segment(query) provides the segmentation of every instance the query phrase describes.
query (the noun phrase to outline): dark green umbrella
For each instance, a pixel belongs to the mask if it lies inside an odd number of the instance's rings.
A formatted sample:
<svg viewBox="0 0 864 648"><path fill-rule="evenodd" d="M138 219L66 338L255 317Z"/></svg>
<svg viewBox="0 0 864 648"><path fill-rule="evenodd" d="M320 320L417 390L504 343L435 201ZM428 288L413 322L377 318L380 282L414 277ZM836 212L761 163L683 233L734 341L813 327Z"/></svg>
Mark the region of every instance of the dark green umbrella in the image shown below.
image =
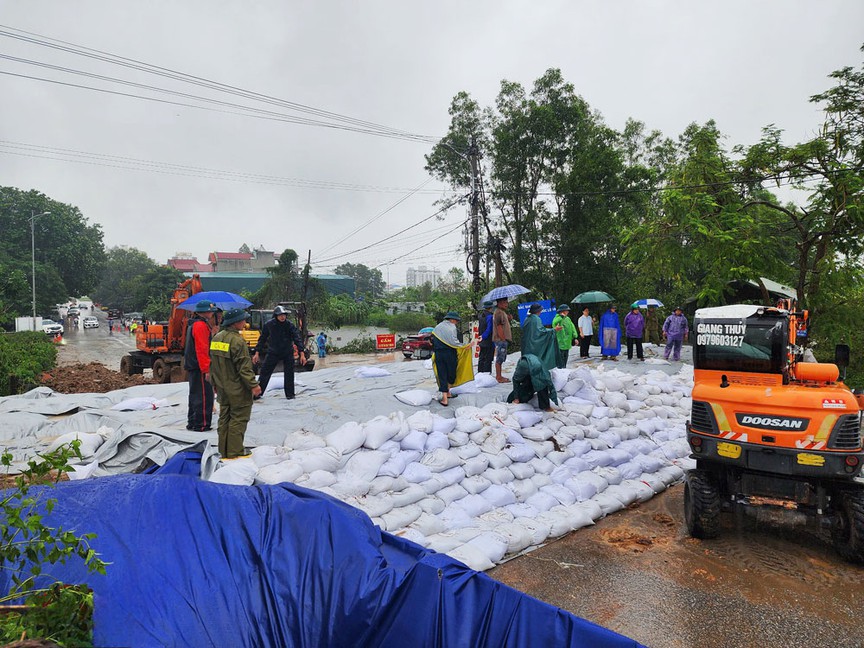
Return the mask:
<svg viewBox="0 0 864 648"><path fill-rule="evenodd" d="M603 291L586 291L574 297L572 301L579 304L590 304L614 301L614 297Z"/></svg>

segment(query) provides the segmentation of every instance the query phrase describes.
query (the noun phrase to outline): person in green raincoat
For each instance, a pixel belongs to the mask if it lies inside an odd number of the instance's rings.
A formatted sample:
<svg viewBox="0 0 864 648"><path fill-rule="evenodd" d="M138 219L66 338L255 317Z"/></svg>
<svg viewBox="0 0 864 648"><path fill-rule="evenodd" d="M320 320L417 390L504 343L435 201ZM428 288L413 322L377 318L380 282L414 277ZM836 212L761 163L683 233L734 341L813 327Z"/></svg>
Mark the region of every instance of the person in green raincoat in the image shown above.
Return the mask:
<svg viewBox="0 0 864 648"><path fill-rule="evenodd" d="M432 332L433 356L433 367L439 387L441 406L447 406L451 397L450 388L468 381L473 380L473 366L470 348L472 343L461 344L458 338L457 324L461 321L460 315L450 310Z"/></svg>
<svg viewBox="0 0 864 648"><path fill-rule="evenodd" d="M539 316L542 309L541 304L535 303L530 306L529 313L522 326L521 350L523 355L534 355L548 371L555 368L557 363L558 344L555 331L544 326Z"/></svg>
<svg viewBox="0 0 864 648"><path fill-rule="evenodd" d="M537 393L539 408L545 411L552 411L550 400L558 403L557 393L552 381L550 372L536 356L523 353L517 364L512 378L513 388L507 399L507 403L526 403Z"/></svg>
<svg viewBox="0 0 864 648"><path fill-rule="evenodd" d="M569 316L570 308L568 304L562 304L557 308L558 313L553 320L552 325L554 331L558 342L558 349L556 367L560 369L566 368L570 350L578 336L575 325Z"/></svg>

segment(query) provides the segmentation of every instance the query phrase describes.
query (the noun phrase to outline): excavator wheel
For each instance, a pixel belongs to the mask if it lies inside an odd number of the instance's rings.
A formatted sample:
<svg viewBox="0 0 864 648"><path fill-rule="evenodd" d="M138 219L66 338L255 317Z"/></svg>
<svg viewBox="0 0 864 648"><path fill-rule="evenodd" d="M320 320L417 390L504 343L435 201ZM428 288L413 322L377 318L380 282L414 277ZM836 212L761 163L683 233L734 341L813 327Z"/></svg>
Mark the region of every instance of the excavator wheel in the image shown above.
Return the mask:
<svg viewBox="0 0 864 648"><path fill-rule="evenodd" d="M688 532L693 537L703 539L716 538L720 532L721 496L715 475L708 471L695 469L688 472L685 485L684 496L684 506L685 520Z"/></svg>
<svg viewBox="0 0 864 648"><path fill-rule="evenodd" d="M860 489L856 491L848 491L835 495L839 500L840 523L832 527L832 540L837 551L845 560L858 563L864 563L864 490Z"/></svg>
<svg viewBox="0 0 864 648"><path fill-rule="evenodd" d="M153 363L152 367L154 380L158 383L166 383L170 382L171 376L171 369L170 365L160 358L157 358Z"/></svg>
<svg viewBox="0 0 864 648"><path fill-rule="evenodd" d="M130 355L126 355L121 358L120 365L120 373L127 376L132 375L132 364Z"/></svg>

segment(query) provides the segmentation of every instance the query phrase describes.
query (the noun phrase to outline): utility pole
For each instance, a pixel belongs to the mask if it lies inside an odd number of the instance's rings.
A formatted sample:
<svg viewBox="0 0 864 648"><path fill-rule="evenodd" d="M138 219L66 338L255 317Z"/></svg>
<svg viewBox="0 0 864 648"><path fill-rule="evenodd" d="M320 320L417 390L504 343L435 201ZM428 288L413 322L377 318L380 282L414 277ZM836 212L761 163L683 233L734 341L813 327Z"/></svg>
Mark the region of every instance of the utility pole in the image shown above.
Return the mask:
<svg viewBox="0 0 864 648"><path fill-rule="evenodd" d="M471 210L470 235L471 270L472 278L472 287L475 294L479 293L481 285L480 268L479 214L481 197L480 190L479 151L476 141L473 137L468 151L472 177L471 196L470 200Z"/></svg>

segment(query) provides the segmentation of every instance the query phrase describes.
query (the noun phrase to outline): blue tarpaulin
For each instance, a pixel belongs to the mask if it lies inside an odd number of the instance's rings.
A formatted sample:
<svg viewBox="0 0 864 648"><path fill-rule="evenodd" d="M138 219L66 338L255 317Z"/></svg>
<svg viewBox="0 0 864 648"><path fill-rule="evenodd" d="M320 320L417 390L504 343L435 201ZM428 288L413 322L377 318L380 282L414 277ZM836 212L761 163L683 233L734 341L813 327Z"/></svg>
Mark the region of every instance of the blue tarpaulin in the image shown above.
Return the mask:
<svg viewBox="0 0 864 648"><path fill-rule="evenodd" d="M96 646L217 646L221 647L356 646L538 646L633 647L638 643L514 590L443 555L378 530L364 513L325 495L289 484L247 487L215 484L184 475L156 474L115 476L62 484L43 494L58 499L48 524L98 534L92 545L109 564L106 575L88 575L79 560L49 568L53 577L72 583L86 582L94 589ZM0 586L8 590L8 573L0 575Z"/></svg>

